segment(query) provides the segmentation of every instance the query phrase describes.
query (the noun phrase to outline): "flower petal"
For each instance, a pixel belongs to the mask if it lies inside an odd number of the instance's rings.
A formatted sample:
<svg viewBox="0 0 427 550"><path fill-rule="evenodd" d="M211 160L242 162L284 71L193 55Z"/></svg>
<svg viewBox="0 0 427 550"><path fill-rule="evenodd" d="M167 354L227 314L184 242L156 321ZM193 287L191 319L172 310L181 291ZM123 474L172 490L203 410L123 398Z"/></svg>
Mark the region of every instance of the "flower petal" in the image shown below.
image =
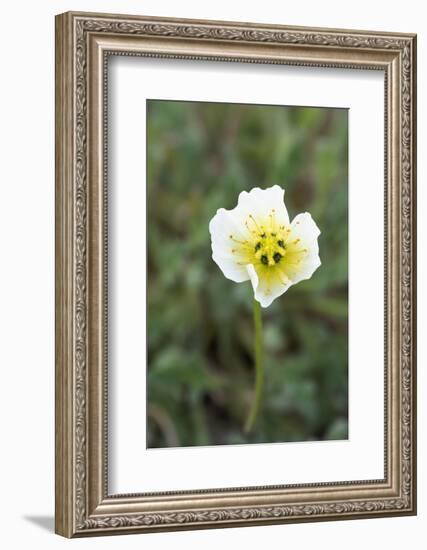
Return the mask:
<svg viewBox="0 0 427 550"><path fill-rule="evenodd" d="M311 213L306 212L296 215L292 222L291 227L292 235L295 235L295 237L300 238L303 243L309 245L307 244L315 243L317 247L317 239L321 232L316 224L312 218Z"/></svg>
<svg viewBox="0 0 427 550"><path fill-rule="evenodd" d="M269 306L274 300L285 292L292 284L292 283L277 266L272 268L262 266L258 266L255 268L253 264L248 264L246 268L250 278L254 292L255 299L265 308Z"/></svg>
<svg viewBox="0 0 427 550"><path fill-rule="evenodd" d="M232 234L236 239L241 240L245 238L245 234L238 225L233 217L232 212L220 208L210 222L209 229L211 235L212 257L222 271L225 277L235 282L242 282L249 279L245 266L238 263L242 255L238 244L229 238Z"/></svg>
<svg viewBox="0 0 427 550"><path fill-rule="evenodd" d="M303 280L310 278L314 272L321 264L319 256L318 237L320 234L320 230L309 213L305 212L300 214L295 217L291 224L291 229L290 240L299 239L301 249L307 250L307 253L300 255L298 264L285 264L285 270L286 274L291 280L293 285Z"/></svg>
<svg viewBox="0 0 427 550"><path fill-rule="evenodd" d="M244 191L240 193L238 201L238 208L240 207L243 217L247 217L251 213L257 220L266 220L274 209L276 222L280 225L289 225L289 216L284 201L284 197L285 191L278 184L266 189L254 188L249 192Z"/></svg>

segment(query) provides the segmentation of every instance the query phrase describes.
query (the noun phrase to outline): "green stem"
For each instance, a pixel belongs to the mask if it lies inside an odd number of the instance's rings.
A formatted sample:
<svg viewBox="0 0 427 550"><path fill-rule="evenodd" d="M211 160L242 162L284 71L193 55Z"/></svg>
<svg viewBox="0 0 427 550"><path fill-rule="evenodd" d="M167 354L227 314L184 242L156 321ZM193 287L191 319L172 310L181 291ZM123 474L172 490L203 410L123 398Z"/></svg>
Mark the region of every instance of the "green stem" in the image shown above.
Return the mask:
<svg viewBox="0 0 427 550"><path fill-rule="evenodd" d="M254 343L255 359L255 393L250 412L245 424L245 432L248 433L253 429L261 404L262 399L264 382L263 361L262 323L261 308L260 303L254 299L253 310L253 314L255 333Z"/></svg>

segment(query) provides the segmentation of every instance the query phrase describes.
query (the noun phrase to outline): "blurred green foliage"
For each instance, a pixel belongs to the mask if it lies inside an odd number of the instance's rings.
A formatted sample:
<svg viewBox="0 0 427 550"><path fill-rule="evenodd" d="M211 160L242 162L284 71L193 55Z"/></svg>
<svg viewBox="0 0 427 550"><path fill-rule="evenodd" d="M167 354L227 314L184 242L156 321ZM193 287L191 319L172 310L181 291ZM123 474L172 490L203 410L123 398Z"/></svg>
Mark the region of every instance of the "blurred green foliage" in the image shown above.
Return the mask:
<svg viewBox="0 0 427 550"><path fill-rule="evenodd" d="M348 119L346 110L334 109L149 100L147 109L148 203L148 372L147 380L148 411L148 447L157 447L341 439L347 439L348 385L348 157ZM319 245L322 264L310 280L295 285L263 311L265 359L265 390L263 406L254 430L247 436L242 430L252 400L254 381L252 308L253 294L250 282L238 284L226 279L212 259L208 225L218 208L234 209L240 191L275 184L286 188L285 201L291 219L300 212L309 211L321 230Z"/></svg>

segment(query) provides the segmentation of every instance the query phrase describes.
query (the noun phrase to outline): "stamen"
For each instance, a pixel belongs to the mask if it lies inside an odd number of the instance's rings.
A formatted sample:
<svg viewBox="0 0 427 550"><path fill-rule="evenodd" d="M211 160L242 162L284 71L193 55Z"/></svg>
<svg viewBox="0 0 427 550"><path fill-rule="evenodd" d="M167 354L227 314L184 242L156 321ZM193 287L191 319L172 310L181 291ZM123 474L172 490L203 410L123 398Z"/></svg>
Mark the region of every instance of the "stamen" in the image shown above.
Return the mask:
<svg viewBox="0 0 427 550"><path fill-rule="evenodd" d="M264 265L268 265L268 259L267 255L262 255L261 258L261 263Z"/></svg>
<svg viewBox="0 0 427 550"><path fill-rule="evenodd" d="M241 241L237 239L234 238L233 235L229 235L229 238L234 242L239 243L237 244L247 245L248 241L247 240Z"/></svg>
<svg viewBox="0 0 427 550"><path fill-rule="evenodd" d="M245 225L249 232L253 234L254 235L258 235L257 231L256 231L252 229L250 229L250 228L247 221L245 221Z"/></svg>
<svg viewBox="0 0 427 550"><path fill-rule="evenodd" d="M249 217L252 221L258 230L258 231L262 231L262 227L259 226L256 221L252 214L249 214Z"/></svg>
<svg viewBox="0 0 427 550"><path fill-rule="evenodd" d="M278 268L277 272L279 276L281 284L282 284L285 286L287 286L289 281L289 278L279 269Z"/></svg>
<svg viewBox="0 0 427 550"><path fill-rule="evenodd" d="M270 229L273 229L274 223L275 213L275 209L272 209L271 213L269 214L270 222Z"/></svg>
<svg viewBox="0 0 427 550"><path fill-rule="evenodd" d="M300 259L294 260L296 261L291 261L287 259L286 264L288 266L297 265L301 263L301 260Z"/></svg>

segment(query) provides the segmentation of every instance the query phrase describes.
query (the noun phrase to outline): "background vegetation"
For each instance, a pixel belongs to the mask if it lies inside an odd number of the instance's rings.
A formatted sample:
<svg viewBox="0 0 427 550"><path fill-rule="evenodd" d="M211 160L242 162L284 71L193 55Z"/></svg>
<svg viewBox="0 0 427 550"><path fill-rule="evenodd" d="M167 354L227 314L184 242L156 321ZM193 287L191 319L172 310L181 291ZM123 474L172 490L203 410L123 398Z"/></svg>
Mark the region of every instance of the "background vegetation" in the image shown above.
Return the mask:
<svg viewBox="0 0 427 550"><path fill-rule="evenodd" d="M148 101L148 374L147 379L148 447L157 447L335 439L347 439L348 299L348 257L347 110L334 109L160 101ZM291 218L303 211L311 212L322 232L319 241L322 264L312 278L293 287L263 312L265 348L265 400L256 427L250 435L245 435L242 428L251 403L254 380L252 307L253 293L249 282L238 284L226 279L212 259L208 223L219 207L234 208L240 191L256 186L267 187L274 184L284 186L286 203Z"/></svg>

